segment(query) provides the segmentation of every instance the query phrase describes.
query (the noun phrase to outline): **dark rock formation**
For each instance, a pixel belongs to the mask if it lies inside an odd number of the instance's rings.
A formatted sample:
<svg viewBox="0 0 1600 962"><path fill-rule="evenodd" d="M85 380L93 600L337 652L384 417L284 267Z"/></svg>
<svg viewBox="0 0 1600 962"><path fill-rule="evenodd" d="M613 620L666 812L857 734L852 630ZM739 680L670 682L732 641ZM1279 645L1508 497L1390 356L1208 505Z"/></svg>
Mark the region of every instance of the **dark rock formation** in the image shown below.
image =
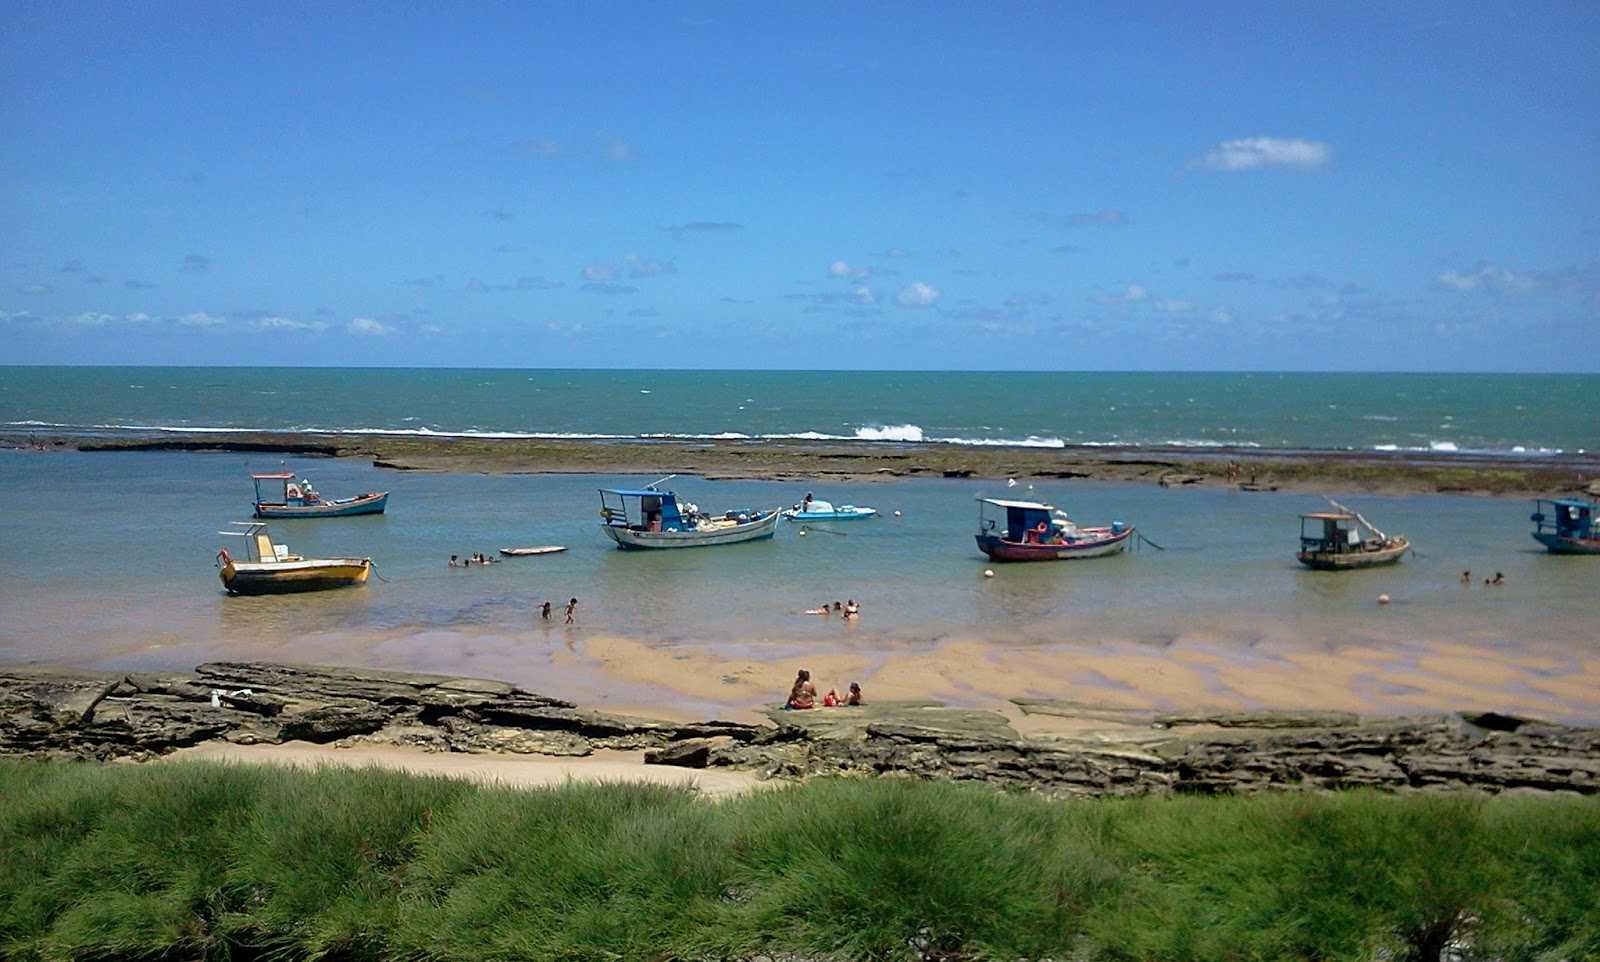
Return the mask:
<svg viewBox="0 0 1600 962"><path fill-rule="evenodd" d="M502 682L370 670L255 663L212 663L188 673L105 674L0 668L0 754L89 759L143 758L217 739L246 744L299 740L323 743L379 742L441 751L585 756L597 749L645 749L647 764L749 768L772 778L866 775L973 781L1063 795L1098 796L1370 787L1397 791L1457 788L1600 793L1600 732L1493 713L1373 719L1337 712L1156 713L1066 702L1018 701L1023 713L1061 718L1066 734L1025 739L999 713L912 702L797 712L773 711L768 726L712 722L679 724L585 710Z"/></svg>
<svg viewBox="0 0 1600 962"><path fill-rule="evenodd" d="M731 740L751 740L762 731L756 727L716 721L683 725L589 711L496 681L357 669L254 663L210 663L184 674L101 674L30 669L0 669L0 753L103 759L150 756L216 739L245 744L299 741L330 743L355 738L448 751L586 755L598 748L651 748L691 738L723 736Z"/></svg>

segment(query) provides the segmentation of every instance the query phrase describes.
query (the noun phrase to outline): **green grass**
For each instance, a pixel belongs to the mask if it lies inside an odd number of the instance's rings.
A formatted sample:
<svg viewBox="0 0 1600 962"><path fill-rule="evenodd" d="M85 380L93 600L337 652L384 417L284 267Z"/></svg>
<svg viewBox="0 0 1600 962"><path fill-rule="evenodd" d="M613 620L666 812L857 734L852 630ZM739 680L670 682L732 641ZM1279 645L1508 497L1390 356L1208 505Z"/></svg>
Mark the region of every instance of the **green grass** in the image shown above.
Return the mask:
<svg viewBox="0 0 1600 962"><path fill-rule="evenodd" d="M1600 799L1354 794L1063 802L969 786L892 780L822 781L713 804L666 787L574 786L522 792L376 771L297 771L191 763L101 766L0 761L0 957L19 960L249 959L428 960L732 959L761 953L847 959L910 959L912 944L980 959L1253 960L1431 959L1449 942L1470 957L1544 962L1600 958Z"/></svg>

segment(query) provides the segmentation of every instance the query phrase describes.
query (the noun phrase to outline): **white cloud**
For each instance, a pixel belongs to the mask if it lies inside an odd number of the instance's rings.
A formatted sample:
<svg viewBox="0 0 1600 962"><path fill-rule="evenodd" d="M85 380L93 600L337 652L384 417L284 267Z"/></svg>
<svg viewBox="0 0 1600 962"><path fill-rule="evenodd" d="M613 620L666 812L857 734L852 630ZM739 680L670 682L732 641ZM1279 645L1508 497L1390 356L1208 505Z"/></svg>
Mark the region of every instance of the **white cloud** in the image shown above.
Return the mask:
<svg viewBox="0 0 1600 962"><path fill-rule="evenodd" d="M254 324L258 329L269 330L320 332L326 330L328 325L321 321L312 321L308 322L277 316L269 316L255 320Z"/></svg>
<svg viewBox="0 0 1600 962"><path fill-rule="evenodd" d="M1148 296L1148 292L1142 285L1131 284L1126 287L1125 291L1119 294L1099 295L1094 298L1095 302L1104 305L1110 305L1134 303L1144 301Z"/></svg>
<svg viewBox="0 0 1600 962"><path fill-rule="evenodd" d="M142 323L150 320L150 316L146 313L142 312L135 312L124 315L124 320L131 323Z"/></svg>
<svg viewBox="0 0 1600 962"><path fill-rule="evenodd" d="M931 305L939 299L941 295L940 290L922 281L916 281L903 288L897 296L898 303L907 307L926 307Z"/></svg>
<svg viewBox="0 0 1600 962"><path fill-rule="evenodd" d="M113 315L101 312L83 312L66 318L71 323L83 326L103 326L115 320Z"/></svg>
<svg viewBox="0 0 1600 962"><path fill-rule="evenodd" d="M348 322L345 329L353 335L366 336L385 336L391 333L393 329L372 318L358 317Z"/></svg>
<svg viewBox="0 0 1600 962"><path fill-rule="evenodd" d="M602 282L614 280L619 272L619 268L616 264L608 263L596 263L585 266L581 272L584 279L593 282Z"/></svg>
<svg viewBox="0 0 1600 962"><path fill-rule="evenodd" d="M1331 146L1326 142L1292 138L1252 137L1221 142L1190 163L1191 167L1227 172L1236 172L1272 167L1312 170L1326 166L1331 158Z"/></svg>
<svg viewBox="0 0 1600 962"><path fill-rule="evenodd" d="M1157 299L1152 302L1152 307L1159 312L1168 313L1191 313L1197 308L1193 302L1176 299Z"/></svg>
<svg viewBox="0 0 1600 962"><path fill-rule="evenodd" d="M1435 279L1437 285L1445 290L1470 291L1480 290L1496 292L1525 291L1537 286L1537 280L1531 275L1506 269L1486 263L1481 263L1472 270L1465 272L1448 271L1438 274Z"/></svg>
<svg viewBox="0 0 1600 962"><path fill-rule="evenodd" d="M852 289L851 293L857 303L864 305L870 305L875 304L876 300L872 290L864 285L857 285ZM937 291L934 296L937 297Z"/></svg>
<svg viewBox="0 0 1600 962"><path fill-rule="evenodd" d="M197 311L177 317L176 322L179 326L194 328L211 328L219 326L225 323L225 318L202 311Z"/></svg>
<svg viewBox="0 0 1600 962"><path fill-rule="evenodd" d="M665 273L676 273L677 269L674 262L669 260L663 261L642 257L636 253L630 253L625 256L624 261L628 268L630 277L635 278L650 278Z"/></svg>
<svg viewBox="0 0 1600 962"><path fill-rule="evenodd" d="M828 272L831 276L845 278L861 278L869 276L872 272L870 267L860 266L853 267L843 260L836 260L828 267Z"/></svg>
<svg viewBox="0 0 1600 962"><path fill-rule="evenodd" d="M1218 324L1230 324L1235 320L1235 315L1229 310L1225 308L1217 308L1212 311L1210 316L1212 321Z"/></svg>
<svg viewBox="0 0 1600 962"><path fill-rule="evenodd" d="M14 322L31 321L36 319L32 312L27 310L17 311L10 311L0 310L0 322Z"/></svg>

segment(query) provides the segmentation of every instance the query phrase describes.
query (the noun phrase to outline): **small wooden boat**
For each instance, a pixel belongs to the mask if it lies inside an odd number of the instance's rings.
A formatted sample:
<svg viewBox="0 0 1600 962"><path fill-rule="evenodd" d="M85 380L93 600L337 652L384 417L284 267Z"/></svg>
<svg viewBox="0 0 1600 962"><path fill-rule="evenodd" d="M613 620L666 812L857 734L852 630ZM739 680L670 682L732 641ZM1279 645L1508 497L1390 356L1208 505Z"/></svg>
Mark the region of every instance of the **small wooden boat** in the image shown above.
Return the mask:
<svg viewBox="0 0 1600 962"><path fill-rule="evenodd" d="M500 554L511 557L537 556L562 552L567 550L566 546L550 545L546 546L518 547L503 547L499 549Z"/></svg>
<svg viewBox="0 0 1600 962"><path fill-rule="evenodd" d="M324 499L314 488L308 478L298 480L292 471L251 475L256 491L254 510L256 518L313 518L342 517L380 513L385 511L388 492L371 492L344 499ZM268 492L263 494L263 482L267 482Z"/></svg>
<svg viewBox="0 0 1600 962"><path fill-rule="evenodd" d="M217 562L223 587L231 595L255 595L314 591L363 585L367 580L373 566L370 558L309 559L290 553L286 545L274 544L266 531L266 525L258 522L237 522L244 530L220 532L224 536L244 538L246 560L236 560L225 547L218 552Z"/></svg>
<svg viewBox="0 0 1600 962"><path fill-rule="evenodd" d="M1336 571L1396 564L1411 547L1409 540L1402 536L1385 534L1357 512L1329 499L1336 511L1301 515L1301 547L1296 557L1301 563L1314 570Z"/></svg>
<svg viewBox="0 0 1600 962"><path fill-rule="evenodd" d="M868 518L878 515L874 508L843 505L836 507L828 501L814 499L808 494L801 503L782 511L783 517L792 522L817 522L855 520Z"/></svg>
<svg viewBox="0 0 1600 962"><path fill-rule="evenodd" d="M703 512L690 502L680 503L673 492L657 490L657 485L670 480L670 476L642 489L600 489L602 529L621 549L662 549L725 545L770 538L774 535L779 514L778 510L732 509L719 515Z"/></svg>
<svg viewBox="0 0 1600 962"><path fill-rule="evenodd" d="M1600 505L1574 499L1535 499L1536 510L1529 519L1537 526L1531 536L1545 546L1551 554L1600 555L1600 530L1595 527L1595 515L1600 512Z"/></svg>
<svg viewBox="0 0 1600 962"><path fill-rule="evenodd" d="M1118 520L1108 526L1080 527L1052 505L1037 502L1015 501L979 497L979 528L976 538L979 549L994 561L1038 561L1071 560L1106 556L1124 550L1136 530Z"/></svg>

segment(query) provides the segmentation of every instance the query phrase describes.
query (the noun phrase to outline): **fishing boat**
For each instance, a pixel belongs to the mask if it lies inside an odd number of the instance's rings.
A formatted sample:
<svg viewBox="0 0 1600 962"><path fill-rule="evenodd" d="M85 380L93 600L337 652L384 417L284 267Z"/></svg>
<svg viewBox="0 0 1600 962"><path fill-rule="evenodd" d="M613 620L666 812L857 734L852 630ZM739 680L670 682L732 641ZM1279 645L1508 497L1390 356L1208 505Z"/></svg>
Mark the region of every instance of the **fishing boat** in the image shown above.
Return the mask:
<svg viewBox="0 0 1600 962"><path fill-rule="evenodd" d="M1402 536L1385 534L1358 512L1327 498L1336 511L1301 514L1301 546L1296 559L1313 570L1336 571L1396 564L1411 547L1409 540Z"/></svg>
<svg viewBox="0 0 1600 962"><path fill-rule="evenodd" d="M1600 505L1574 499L1535 499L1536 510L1529 519L1537 526L1531 536L1554 554L1600 555L1600 532L1595 525L1595 517Z"/></svg>
<svg viewBox="0 0 1600 962"><path fill-rule="evenodd" d="M1106 556L1123 550L1135 532L1135 528L1117 520L1107 526L1079 527L1063 512L1046 503L985 498L979 496L979 528L976 538L979 549L994 561L1037 561L1068 560Z"/></svg>
<svg viewBox="0 0 1600 962"><path fill-rule="evenodd" d="M385 510L388 492L370 492L343 499L324 499L307 478L297 478L291 471L251 475L255 485L254 515L260 518L312 518L341 517L381 513Z"/></svg>
<svg viewBox="0 0 1600 962"><path fill-rule="evenodd" d="M803 501L793 507L783 510L782 515L791 522L819 522L855 520L869 518L877 515L876 509L851 505L835 506L828 501L815 499L808 493Z"/></svg>
<svg viewBox="0 0 1600 962"><path fill-rule="evenodd" d="M290 552L286 545L273 543L263 522L234 522L242 530L218 532L223 536L244 538L244 560L234 559L226 547L218 551L216 559L224 589L231 595L257 595L325 590L363 585L367 580L373 566L370 558L308 559Z"/></svg>
<svg viewBox="0 0 1600 962"><path fill-rule="evenodd" d="M567 550L566 546L552 545L544 546L516 547L503 547L499 549L500 554L510 557L536 556L563 552Z"/></svg>
<svg viewBox="0 0 1600 962"><path fill-rule="evenodd" d="M670 480L671 476L641 489L600 489L602 529L621 549L661 549L724 545L773 537L779 515L778 510L732 509L719 515L700 511L696 505L678 500L673 492L658 489L658 485Z"/></svg>

